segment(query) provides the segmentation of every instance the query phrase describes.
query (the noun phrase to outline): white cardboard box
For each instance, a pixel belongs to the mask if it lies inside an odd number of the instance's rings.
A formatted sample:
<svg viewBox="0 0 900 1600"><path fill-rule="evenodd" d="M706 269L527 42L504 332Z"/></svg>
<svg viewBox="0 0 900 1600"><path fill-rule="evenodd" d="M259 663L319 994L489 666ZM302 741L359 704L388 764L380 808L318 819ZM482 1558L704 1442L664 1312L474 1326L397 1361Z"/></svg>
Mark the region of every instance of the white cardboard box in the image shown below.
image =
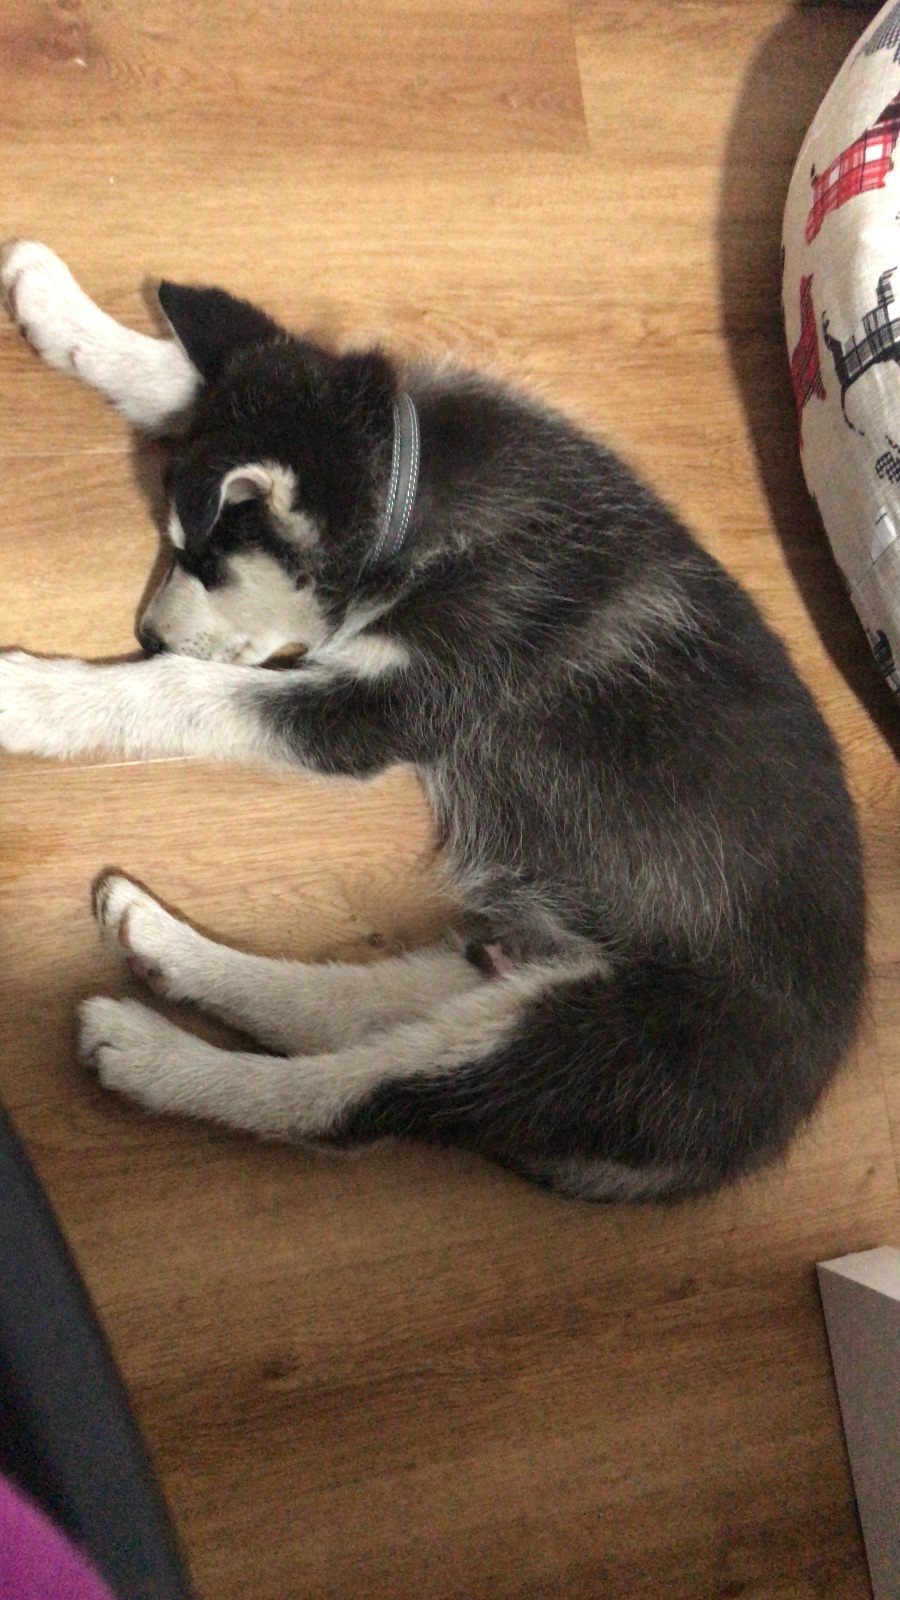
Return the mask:
<svg viewBox="0 0 900 1600"><path fill-rule="evenodd" d="M900 1600L900 1250L883 1247L817 1264L818 1276L839 1400L875 1600Z"/></svg>

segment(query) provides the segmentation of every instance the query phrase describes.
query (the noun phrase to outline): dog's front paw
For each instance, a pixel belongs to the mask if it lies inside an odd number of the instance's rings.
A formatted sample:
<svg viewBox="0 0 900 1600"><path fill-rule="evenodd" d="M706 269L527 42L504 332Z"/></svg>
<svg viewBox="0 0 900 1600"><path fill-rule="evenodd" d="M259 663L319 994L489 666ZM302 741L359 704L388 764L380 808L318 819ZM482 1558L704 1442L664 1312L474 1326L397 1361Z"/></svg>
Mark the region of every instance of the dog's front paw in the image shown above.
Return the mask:
<svg viewBox="0 0 900 1600"><path fill-rule="evenodd" d="M116 1000L99 997L85 1001L80 1008L79 1059L96 1074L103 1087L125 1095L153 1112L189 1112L198 1067L202 1068L203 1042L183 1032L155 1012L133 1000Z"/></svg>
<svg viewBox="0 0 900 1600"><path fill-rule="evenodd" d="M76 747L74 736L72 691L83 687L90 669L85 663L63 659L46 659L18 651L0 652L0 748L9 752L59 756Z"/></svg>
<svg viewBox="0 0 900 1600"><path fill-rule="evenodd" d="M79 342L85 335L93 305L76 282L68 268L53 251L38 242L15 240L5 246L0 254L0 284L9 313L29 343L51 366L68 373L77 373Z"/></svg>

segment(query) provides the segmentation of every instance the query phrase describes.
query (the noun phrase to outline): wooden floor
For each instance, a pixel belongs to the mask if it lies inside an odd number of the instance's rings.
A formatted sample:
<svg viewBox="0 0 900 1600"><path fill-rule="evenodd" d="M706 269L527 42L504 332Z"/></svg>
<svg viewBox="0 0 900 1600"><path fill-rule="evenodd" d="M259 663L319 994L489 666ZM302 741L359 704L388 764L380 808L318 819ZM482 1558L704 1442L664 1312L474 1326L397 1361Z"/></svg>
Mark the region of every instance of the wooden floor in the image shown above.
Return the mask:
<svg viewBox="0 0 900 1600"><path fill-rule="evenodd" d="M599 1208L551 1199L474 1159L397 1147L338 1161L148 1119L102 1096L73 1063L73 1011L81 996L125 985L97 945L87 909L90 879L118 863L204 926L254 951L367 957L428 936L446 914L430 881L430 821L413 779L401 771L365 788L234 772L189 763L52 765L3 759L0 1087L73 1245L109 1331L205 1600L329 1597L651 1600L860 1600L869 1593L814 1278L815 1259L900 1240L900 718L877 679L810 512L800 473L779 314L779 217L794 156L818 101L873 8L763 0L409 0L237 1L7 0L0 16L1 233L38 237L58 250L111 312L152 329L141 281L158 275L224 282L297 326L458 353L528 382L616 443L744 581L784 635L842 744L865 835L871 900L872 1018L828 1103L785 1167L709 1202L670 1208ZM126 651L156 538L151 510L153 466L96 397L42 368L13 331L0 328L0 640L90 657Z"/></svg>

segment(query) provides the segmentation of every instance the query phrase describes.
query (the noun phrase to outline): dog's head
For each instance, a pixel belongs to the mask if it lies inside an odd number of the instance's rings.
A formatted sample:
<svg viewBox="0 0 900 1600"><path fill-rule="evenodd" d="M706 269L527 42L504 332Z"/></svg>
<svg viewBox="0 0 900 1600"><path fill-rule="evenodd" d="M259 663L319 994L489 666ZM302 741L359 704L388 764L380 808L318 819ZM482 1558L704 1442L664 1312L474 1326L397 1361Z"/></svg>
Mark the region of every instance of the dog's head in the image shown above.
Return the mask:
<svg viewBox="0 0 900 1600"><path fill-rule="evenodd" d="M148 654L161 650L221 661L259 664L289 646L316 648L341 624L352 601L366 598L358 583L373 542L390 470L396 376L389 362L378 351L339 356L285 332L260 310L217 289L189 288L163 283L159 300L173 331L204 382L195 412L168 465L170 568L140 618L137 637Z"/></svg>

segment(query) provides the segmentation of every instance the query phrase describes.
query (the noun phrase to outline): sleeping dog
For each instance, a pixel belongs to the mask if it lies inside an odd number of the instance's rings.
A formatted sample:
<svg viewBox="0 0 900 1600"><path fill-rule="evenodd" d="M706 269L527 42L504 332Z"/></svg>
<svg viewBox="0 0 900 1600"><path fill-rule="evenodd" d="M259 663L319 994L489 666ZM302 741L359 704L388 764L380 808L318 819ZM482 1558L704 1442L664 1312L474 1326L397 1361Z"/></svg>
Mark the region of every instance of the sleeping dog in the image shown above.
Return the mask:
<svg viewBox="0 0 900 1600"><path fill-rule="evenodd" d="M743 591L615 456L552 410L486 377L440 365L401 366L376 349L337 354L286 332L259 309L218 289L161 285L158 298L172 337L156 339L127 330L102 313L49 249L17 241L2 256L2 280L12 317L47 362L94 385L135 427L173 438L168 472L170 567L138 623L146 660L110 666L8 653L0 658L0 746L41 755L201 756L365 778L399 762L415 766L437 817L442 871L462 905L470 937L367 966L291 964L246 956L201 937L124 876L108 875L94 893L100 929L163 996L203 1007L258 1041L268 1054L216 1049L132 1000L91 999L82 1010L80 1048L103 1082L155 1111L204 1117L266 1137L358 1141L405 1135L472 1148L569 1195L633 1199L703 1192L777 1157L819 1101L856 1029L864 985L864 910L857 829L834 743L784 649ZM264 666L284 646L306 647L288 671Z"/></svg>

